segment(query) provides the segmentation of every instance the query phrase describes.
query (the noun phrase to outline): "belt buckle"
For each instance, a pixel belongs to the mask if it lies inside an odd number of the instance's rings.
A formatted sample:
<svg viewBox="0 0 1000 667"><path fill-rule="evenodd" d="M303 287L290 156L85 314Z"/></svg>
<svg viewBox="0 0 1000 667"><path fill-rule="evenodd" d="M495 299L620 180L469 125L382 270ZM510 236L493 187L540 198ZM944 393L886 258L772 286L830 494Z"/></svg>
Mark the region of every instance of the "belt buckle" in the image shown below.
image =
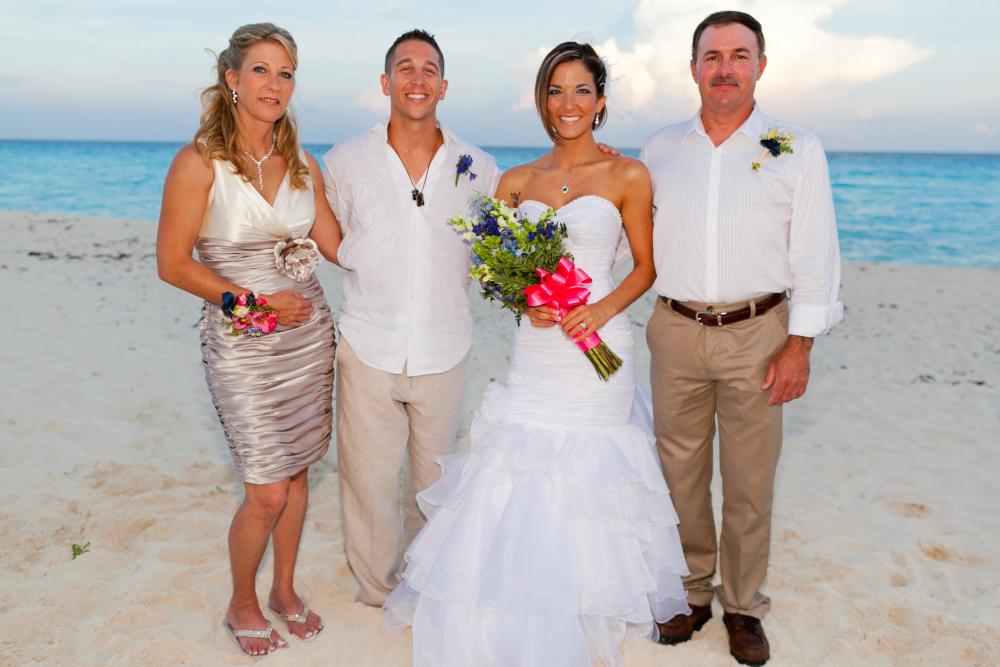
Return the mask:
<svg viewBox="0 0 1000 667"><path fill-rule="evenodd" d="M703 316L715 318L715 326L723 326L722 317L728 314L724 312L720 313L716 313L713 306L709 306L707 310L703 311L696 311L694 320L700 325L706 326L706 323L701 321L701 317Z"/></svg>

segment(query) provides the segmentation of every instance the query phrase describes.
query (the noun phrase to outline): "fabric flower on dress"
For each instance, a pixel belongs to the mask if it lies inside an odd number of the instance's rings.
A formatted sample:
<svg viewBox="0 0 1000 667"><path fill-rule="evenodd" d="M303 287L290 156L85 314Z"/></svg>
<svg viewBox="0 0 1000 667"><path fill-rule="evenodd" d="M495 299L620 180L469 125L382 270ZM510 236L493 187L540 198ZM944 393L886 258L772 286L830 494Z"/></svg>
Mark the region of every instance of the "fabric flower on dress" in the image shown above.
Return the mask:
<svg viewBox="0 0 1000 667"><path fill-rule="evenodd" d="M293 238L286 240L280 241L274 246L275 265L280 274L300 282L304 281L311 277L321 260L317 244L311 238Z"/></svg>

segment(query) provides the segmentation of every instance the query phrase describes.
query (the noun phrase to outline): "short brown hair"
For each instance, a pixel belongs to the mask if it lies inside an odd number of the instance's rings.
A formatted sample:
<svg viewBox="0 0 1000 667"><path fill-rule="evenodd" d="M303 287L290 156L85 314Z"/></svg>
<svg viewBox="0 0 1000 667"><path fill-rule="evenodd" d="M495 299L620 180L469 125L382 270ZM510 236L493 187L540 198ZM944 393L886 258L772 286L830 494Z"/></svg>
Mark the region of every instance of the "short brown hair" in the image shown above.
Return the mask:
<svg viewBox="0 0 1000 667"><path fill-rule="evenodd" d="M390 69L396 48L403 42L412 40L421 41L428 44L434 48L438 54L440 67L440 76L444 77L444 56L434 36L425 30L419 29L413 29L401 35L395 40L386 53L385 57L384 68L385 74L391 74Z"/></svg>
<svg viewBox="0 0 1000 667"><path fill-rule="evenodd" d="M740 24L754 32L758 43L759 57L763 57L765 50L765 41L761 25L755 18L748 14L740 11L727 10L713 13L706 17L695 29L692 42L692 61L696 61L698 44L703 31L712 25Z"/></svg>
<svg viewBox="0 0 1000 667"><path fill-rule="evenodd" d="M598 98L604 97L607 81L607 66L590 44L569 41L559 44L546 55L541 64L535 81L535 103L545 131L554 143L559 143L562 139L553 128L548 118L547 107L548 87L555 69L565 62L580 61L593 76ZM594 130L600 129L605 124L608 114L606 104L597 114Z"/></svg>

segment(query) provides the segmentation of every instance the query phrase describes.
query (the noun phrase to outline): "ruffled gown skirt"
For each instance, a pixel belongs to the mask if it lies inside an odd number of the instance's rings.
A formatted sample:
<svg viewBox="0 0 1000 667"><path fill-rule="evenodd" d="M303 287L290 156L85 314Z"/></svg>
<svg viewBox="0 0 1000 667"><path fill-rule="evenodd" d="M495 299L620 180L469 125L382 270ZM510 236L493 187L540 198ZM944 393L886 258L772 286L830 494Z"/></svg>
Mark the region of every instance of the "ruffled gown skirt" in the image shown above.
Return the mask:
<svg viewBox="0 0 1000 667"><path fill-rule="evenodd" d="M617 317L600 334L625 363L609 383L601 381L584 355L558 328L536 329L526 322L517 331L512 367L506 386L490 385L472 425L470 454L442 458L443 478L417 497L429 521L408 549L402 582L386 601L386 626L413 625L414 666L588 666L598 659L608 666L621 665L620 647L625 638L655 636L654 622L689 612L682 580L687 571L676 527L677 519L656 455L648 404L635 383L631 328L625 317Z"/></svg>

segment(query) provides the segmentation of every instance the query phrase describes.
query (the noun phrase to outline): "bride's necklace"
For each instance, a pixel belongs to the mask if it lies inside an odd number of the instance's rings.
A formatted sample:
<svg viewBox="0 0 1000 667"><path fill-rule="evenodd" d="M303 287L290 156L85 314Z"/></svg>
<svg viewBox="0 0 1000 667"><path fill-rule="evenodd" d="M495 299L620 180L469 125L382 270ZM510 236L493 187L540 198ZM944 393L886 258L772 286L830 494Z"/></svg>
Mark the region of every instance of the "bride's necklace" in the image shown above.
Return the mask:
<svg viewBox="0 0 1000 667"><path fill-rule="evenodd" d="M272 154L276 143L274 134L272 134L272 143L268 151L264 154L260 160L257 160L252 154L247 151L244 151L245 155L255 164L258 170L259 185L259 189L262 194L264 190L263 173L262 165Z"/></svg>
<svg viewBox="0 0 1000 667"><path fill-rule="evenodd" d="M572 180L572 177L576 169L576 164L569 171L569 173L563 184L560 191L564 194L568 194L570 190L569 184Z"/></svg>

